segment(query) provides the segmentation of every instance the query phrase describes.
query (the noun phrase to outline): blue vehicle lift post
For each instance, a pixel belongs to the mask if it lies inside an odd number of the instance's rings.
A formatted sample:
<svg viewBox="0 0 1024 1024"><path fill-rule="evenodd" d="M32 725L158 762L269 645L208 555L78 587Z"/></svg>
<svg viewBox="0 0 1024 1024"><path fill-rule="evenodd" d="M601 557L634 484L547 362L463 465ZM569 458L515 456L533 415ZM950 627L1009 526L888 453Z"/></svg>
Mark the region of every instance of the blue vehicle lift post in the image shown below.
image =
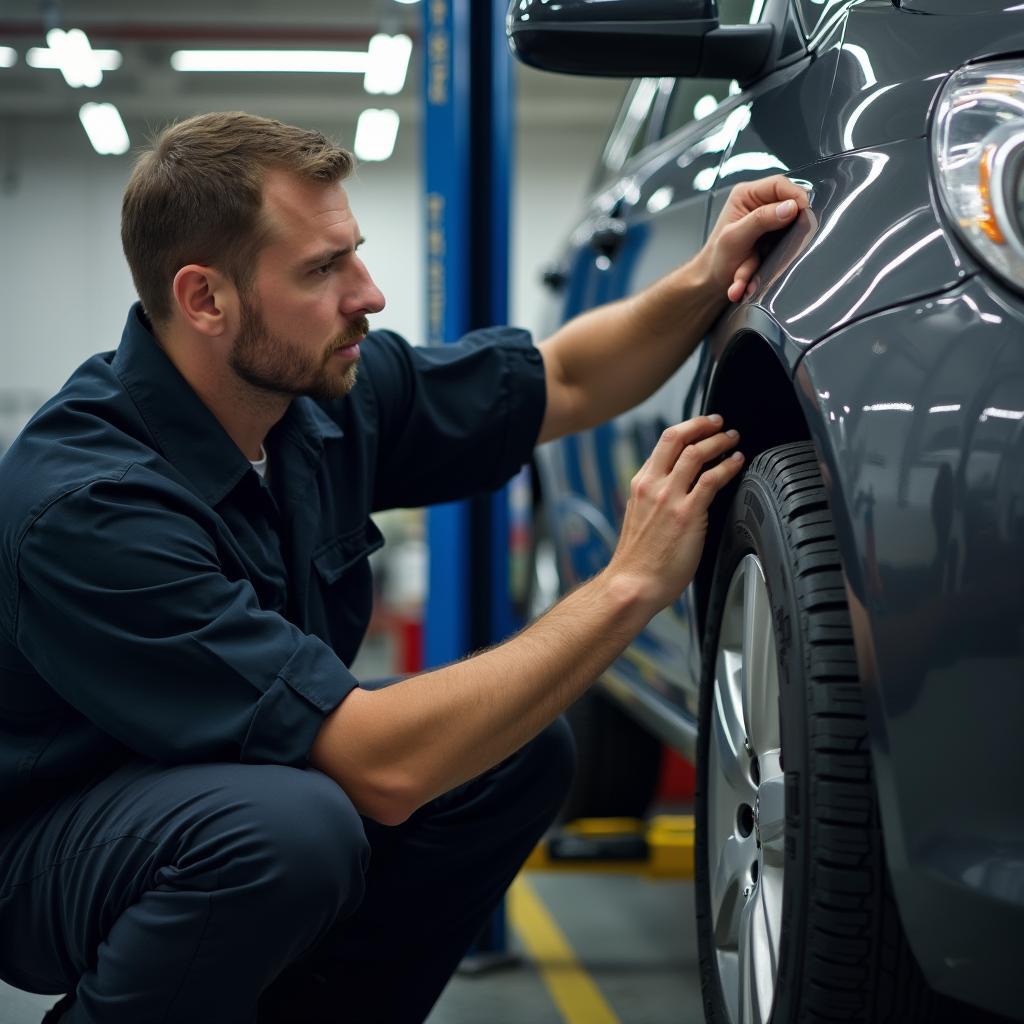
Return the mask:
<svg viewBox="0 0 1024 1024"><path fill-rule="evenodd" d="M513 104L512 68L504 31L504 0L424 0L424 113L428 339L431 344L448 344L474 328L506 323L508 316L509 215ZM425 658L427 667L443 664L509 636L517 627L509 596L507 491L433 508L428 511L429 581L425 626ZM507 948L504 906L495 915L473 951L477 965L505 959Z"/></svg>

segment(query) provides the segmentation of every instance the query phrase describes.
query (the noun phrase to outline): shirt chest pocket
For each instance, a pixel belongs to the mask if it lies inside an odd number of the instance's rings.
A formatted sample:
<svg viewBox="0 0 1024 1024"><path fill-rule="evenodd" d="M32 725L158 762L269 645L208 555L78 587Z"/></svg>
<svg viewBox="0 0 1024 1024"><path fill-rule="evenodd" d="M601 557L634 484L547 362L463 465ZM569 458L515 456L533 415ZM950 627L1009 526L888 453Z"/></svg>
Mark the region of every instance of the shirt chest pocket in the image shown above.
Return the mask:
<svg viewBox="0 0 1024 1024"><path fill-rule="evenodd" d="M384 539L376 525L369 519L358 529L326 541L314 550L312 558L319 581L318 594L311 596L309 611L309 627L329 643L346 664L351 664L363 638L370 618L373 598L372 577L367 557L384 545Z"/></svg>
<svg viewBox="0 0 1024 1024"><path fill-rule="evenodd" d="M326 541L314 550L312 558L318 575L325 586L332 586L354 567L364 561L372 553L380 549L384 544L384 538L377 526L370 518L355 530Z"/></svg>

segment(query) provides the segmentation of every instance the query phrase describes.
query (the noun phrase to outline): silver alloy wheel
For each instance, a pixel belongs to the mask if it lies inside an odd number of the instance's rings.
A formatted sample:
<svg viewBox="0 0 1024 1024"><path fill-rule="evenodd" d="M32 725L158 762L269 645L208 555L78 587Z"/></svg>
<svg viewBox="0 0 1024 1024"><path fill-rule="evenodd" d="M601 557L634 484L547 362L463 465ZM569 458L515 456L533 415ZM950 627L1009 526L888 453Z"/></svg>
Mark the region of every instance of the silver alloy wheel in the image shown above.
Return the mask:
<svg viewBox="0 0 1024 1024"><path fill-rule="evenodd" d="M785 808L779 712L779 673L769 597L760 560L751 553L742 559L730 582L724 606L716 660L709 743L708 788L708 844L712 937L725 1002L732 1024L765 1024L771 1015L778 976L784 871Z"/></svg>

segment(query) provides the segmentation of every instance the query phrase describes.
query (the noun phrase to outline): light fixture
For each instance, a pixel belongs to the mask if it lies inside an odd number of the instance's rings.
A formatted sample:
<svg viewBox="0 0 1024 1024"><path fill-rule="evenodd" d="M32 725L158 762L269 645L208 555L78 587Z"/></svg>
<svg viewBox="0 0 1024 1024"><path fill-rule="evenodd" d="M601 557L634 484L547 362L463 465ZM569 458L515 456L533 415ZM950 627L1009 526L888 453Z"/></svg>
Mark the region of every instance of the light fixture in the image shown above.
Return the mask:
<svg viewBox="0 0 1024 1024"><path fill-rule="evenodd" d="M395 0L398 4L410 5L420 2L420 0Z"/></svg>
<svg viewBox="0 0 1024 1024"><path fill-rule="evenodd" d="M354 152L358 159L365 161L382 161L388 159L393 153L400 121L399 116L394 110L368 108L359 115L354 143Z"/></svg>
<svg viewBox="0 0 1024 1024"><path fill-rule="evenodd" d="M26 55L26 63L33 68L46 69L60 69L61 65L59 60L54 51L48 48L30 48ZM120 51L105 49L91 50L101 71L114 71L122 66L122 55Z"/></svg>
<svg viewBox="0 0 1024 1024"><path fill-rule="evenodd" d="M179 50L171 55L171 65L175 70L183 72L302 72L325 73L365 73L369 67L369 55L362 51L326 50L265 50L261 51L239 50Z"/></svg>
<svg viewBox="0 0 1024 1024"><path fill-rule="evenodd" d="M96 152L102 155L121 155L130 148L130 141L124 124L116 107L110 103L86 103L80 108L79 115L82 124Z"/></svg>
<svg viewBox="0 0 1024 1024"><path fill-rule="evenodd" d="M12 67L17 61L17 51L12 48L4 46L0 46L0 67Z"/></svg>
<svg viewBox="0 0 1024 1024"><path fill-rule="evenodd" d="M365 92L372 94L398 94L404 85L412 48L412 41L409 36L402 34L392 36L379 32L370 39L368 50L368 65L364 80Z"/></svg>
<svg viewBox="0 0 1024 1024"><path fill-rule="evenodd" d="M85 33L79 29L72 29L66 32L60 29L51 29L47 34L47 48L31 48L26 55L26 63L35 68L55 68L61 71L68 85L74 88L98 86L101 82L103 70L114 70L121 66L121 54L115 50L93 50Z"/></svg>

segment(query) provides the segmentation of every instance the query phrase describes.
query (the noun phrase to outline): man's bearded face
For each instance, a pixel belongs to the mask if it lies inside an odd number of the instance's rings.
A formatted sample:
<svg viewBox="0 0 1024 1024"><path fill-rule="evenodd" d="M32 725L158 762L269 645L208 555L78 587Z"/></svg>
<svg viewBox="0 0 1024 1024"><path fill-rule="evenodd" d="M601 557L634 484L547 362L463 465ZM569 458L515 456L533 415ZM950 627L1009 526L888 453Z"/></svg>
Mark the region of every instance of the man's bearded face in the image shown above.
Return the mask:
<svg viewBox="0 0 1024 1024"><path fill-rule="evenodd" d="M229 366L246 382L265 391L290 397L307 396L322 400L342 397L350 391L356 380L358 359L336 354L341 349L360 341L370 329L366 317L355 319L345 331L319 350L312 350L302 344L272 333L267 325L258 301L253 294L242 292L242 325L229 355Z"/></svg>

